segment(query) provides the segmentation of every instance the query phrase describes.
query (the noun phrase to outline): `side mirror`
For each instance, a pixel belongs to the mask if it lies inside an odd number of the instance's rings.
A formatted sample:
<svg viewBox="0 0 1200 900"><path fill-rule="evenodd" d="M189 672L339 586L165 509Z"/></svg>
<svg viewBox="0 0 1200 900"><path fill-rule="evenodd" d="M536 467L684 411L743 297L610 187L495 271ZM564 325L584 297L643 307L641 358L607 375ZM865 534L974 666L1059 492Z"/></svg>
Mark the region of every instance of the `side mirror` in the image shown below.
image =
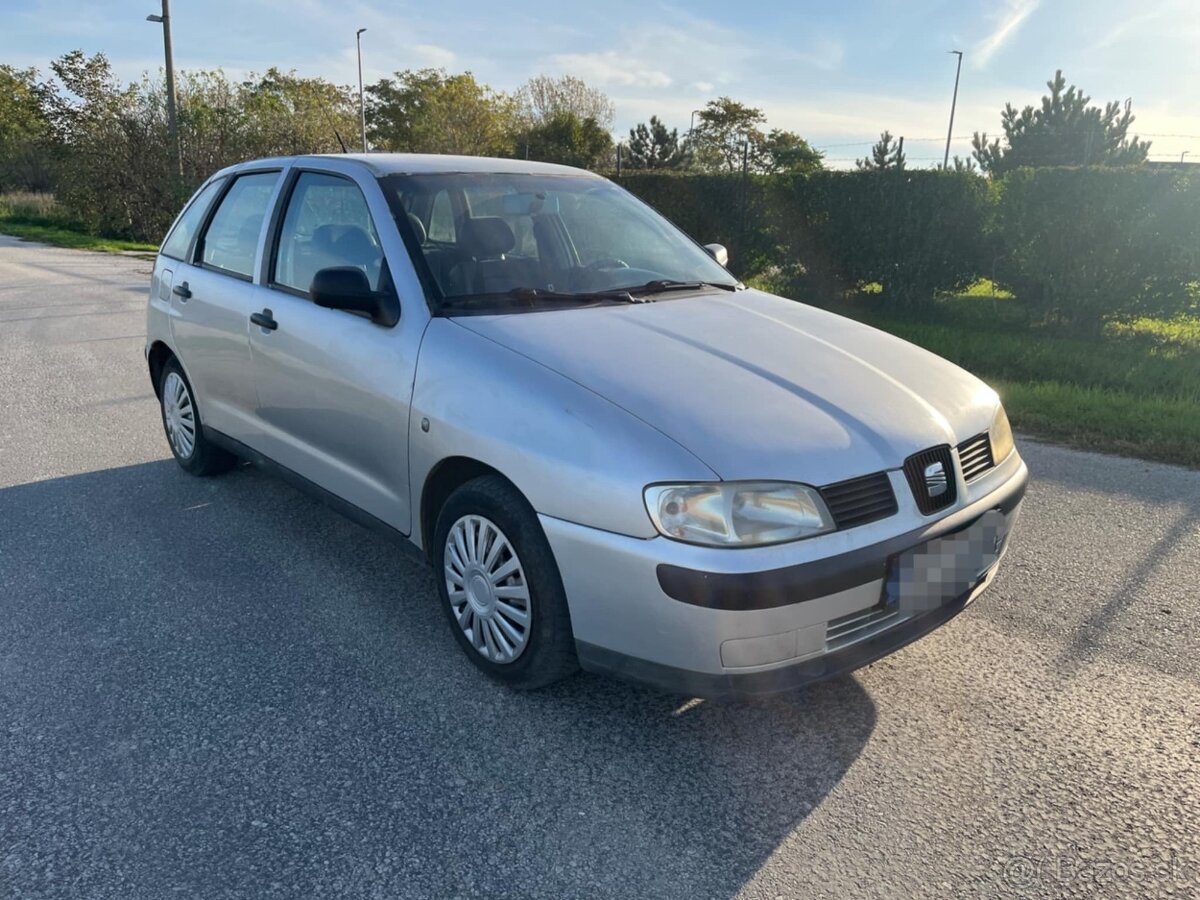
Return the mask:
<svg viewBox="0 0 1200 900"><path fill-rule="evenodd" d="M704 248L720 265L728 267L729 255L725 246L718 243L712 243L704 245Z"/></svg>
<svg viewBox="0 0 1200 900"><path fill-rule="evenodd" d="M361 269L351 266L323 268L315 273L309 289L310 299L320 307L368 314L373 322L390 327L396 324L400 316L399 302L391 292L372 291L366 275Z"/></svg>

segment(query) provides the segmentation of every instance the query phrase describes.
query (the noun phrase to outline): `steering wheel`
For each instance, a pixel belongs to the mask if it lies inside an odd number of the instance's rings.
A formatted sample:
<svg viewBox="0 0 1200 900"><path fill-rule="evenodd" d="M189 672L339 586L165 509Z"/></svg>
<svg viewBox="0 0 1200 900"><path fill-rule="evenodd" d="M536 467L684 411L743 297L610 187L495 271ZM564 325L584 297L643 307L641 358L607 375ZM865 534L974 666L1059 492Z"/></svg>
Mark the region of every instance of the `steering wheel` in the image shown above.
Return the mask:
<svg viewBox="0 0 1200 900"><path fill-rule="evenodd" d="M598 270L618 268L630 268L629 264L625 261L621 259L613 257L614 258L604 258L598 259L584 267L588 270Z"/></svg>

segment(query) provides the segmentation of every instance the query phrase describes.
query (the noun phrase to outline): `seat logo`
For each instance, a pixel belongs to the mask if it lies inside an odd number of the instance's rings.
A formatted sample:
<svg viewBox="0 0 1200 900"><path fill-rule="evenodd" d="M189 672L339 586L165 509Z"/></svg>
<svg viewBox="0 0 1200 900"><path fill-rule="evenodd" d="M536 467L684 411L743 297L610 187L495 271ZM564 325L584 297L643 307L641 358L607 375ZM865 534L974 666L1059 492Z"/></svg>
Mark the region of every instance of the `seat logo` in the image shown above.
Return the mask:
<svg viewBox="0 0 1200 900"><path fill-rule="evenodd" d="M924 469L924 479L928 496L932 498L936 498L946 493L948 489L948 478L944 463L935 461Z"/></svg>

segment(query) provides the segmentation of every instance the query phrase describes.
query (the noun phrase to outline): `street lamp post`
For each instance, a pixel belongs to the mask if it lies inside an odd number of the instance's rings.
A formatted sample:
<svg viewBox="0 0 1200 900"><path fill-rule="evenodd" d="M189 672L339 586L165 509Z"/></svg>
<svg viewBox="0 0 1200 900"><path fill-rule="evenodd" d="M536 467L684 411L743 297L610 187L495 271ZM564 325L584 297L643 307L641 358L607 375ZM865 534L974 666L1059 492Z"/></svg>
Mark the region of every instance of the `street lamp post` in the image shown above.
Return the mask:
<svg viewBox="0 0 1200 900"><path fill-rule="evenodd" d="M367 152L367 144L365 120L365 101L363 89L362 63L361 44L361 35L368 29L364 28L359 28L356 33L356 39L358 64L359 99L361 146L362 152Z"/></svg>
<svg viewBox="0 0 1200 900"><path fill-rule="evenodd" d="M956 75L954 87L948 132L943 165L944 169L948 168L948 161L950 150L957 96L963 53L963 51L953 50L948 52L956 54L958 58L957 60Z"/></svg>
<svg viewBox="0 0 1200 900"><path fill-rule="evenodd" d="M1181 165L1184 161L1184 159L1190 152L1190 150L1186 150L1181 153L1180 161Z"/></svg>
<svg viewBox="0 0 1200 900"><path fill-rule="evenodd" d="M689 138L694 130L694 121L696 114L703 110L696 109L691 111L688 134Z"/></svg>
<svg viewBox="0 0 1200 900"><path fill-rule="evenodd" d="M164 42L168 124L169 138L175 158L175 174L181 181L183 174L183 162L177 124L177 101L174 72L172 39L170 21L170 0L161 0L162 15L151 14L146 17L147 21L161 23L163 28Z"/></svg>

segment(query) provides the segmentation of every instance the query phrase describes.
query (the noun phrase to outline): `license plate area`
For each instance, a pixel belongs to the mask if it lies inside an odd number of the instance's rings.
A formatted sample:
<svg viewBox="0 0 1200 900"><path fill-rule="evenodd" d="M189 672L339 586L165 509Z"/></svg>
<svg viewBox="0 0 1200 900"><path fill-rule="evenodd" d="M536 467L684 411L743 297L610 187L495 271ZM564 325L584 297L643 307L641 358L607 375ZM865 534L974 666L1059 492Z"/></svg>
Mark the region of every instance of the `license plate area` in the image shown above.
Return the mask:
<svg viewBox="0 0 1200 900"><path fill-rule="evenodd" d="M889 561L883 605L907 614L931 610L964 595L981 582L1003 553L1010 529L1009 517L998 509L992 509L959 530L939 537L893 556Z"/></svg>

